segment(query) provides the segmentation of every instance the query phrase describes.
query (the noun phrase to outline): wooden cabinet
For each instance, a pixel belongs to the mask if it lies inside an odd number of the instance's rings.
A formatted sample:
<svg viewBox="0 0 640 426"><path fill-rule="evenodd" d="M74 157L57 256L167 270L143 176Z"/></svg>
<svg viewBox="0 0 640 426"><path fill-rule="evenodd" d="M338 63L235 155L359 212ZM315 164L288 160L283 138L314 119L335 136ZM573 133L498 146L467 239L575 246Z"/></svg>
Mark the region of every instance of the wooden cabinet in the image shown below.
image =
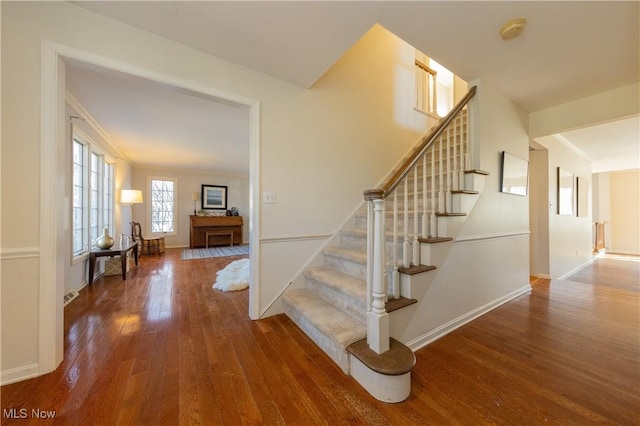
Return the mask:
<svg viewBox="0 0 640 426"><path fill-rule="evenodd" d="M243 218L240 216L198 216L190 215L190 248L206 247L205 235L207 231L233 231L233 245L242 244L243 240ZM229 245L229 235L213 235L209 237L209 246L218 245Z"/></svg>

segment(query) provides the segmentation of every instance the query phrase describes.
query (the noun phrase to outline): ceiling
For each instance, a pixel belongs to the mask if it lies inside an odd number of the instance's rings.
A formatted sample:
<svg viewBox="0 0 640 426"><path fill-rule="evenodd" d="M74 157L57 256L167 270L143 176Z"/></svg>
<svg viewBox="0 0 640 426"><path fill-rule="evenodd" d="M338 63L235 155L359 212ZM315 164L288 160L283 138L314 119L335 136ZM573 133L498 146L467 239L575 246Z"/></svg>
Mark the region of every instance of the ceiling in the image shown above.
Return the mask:
<svg viewBox="0 0 640 426"><path fill-rule="evenodd" d="M137 166L195 170L234 174L249 174L249 108L222 102L204 95L192 93L146 79L68 59L66 63L66 81L67 89L116 144L120 147L123 155Z"/></svg>
<svg viewBox="0 0 640 426"><path fill-rule="evenodd" d="M373 2L314 2L310 1L276 2L182 2L93 2L72 3L197 49L304 87L309 87L374 24L378 23L427 54L466 80L483 79L491 82L524 110L531 112L637 82L639 74L639 2ZM185 96L184 107L171 111L155 104L155 91L148 82L130 80L79 67L71 67L70 89L103 127L124 149L133 162L163 164L162 160L152 160L147 143L152 143L176 163L190 161L187 154L169 143L178 139L181 148L194 156L204 144L229 144L239 149L244 143L245 165L228 165L229 169L248 170L248 135L238 130L214 128L207 132L197 114L179 118L180 111L192 111ZM521 37L508 41L501 40L497 31L506 21L518 17L527 18L527 26ZM145 98L155 107L145 113L164 117L164 130L146 133L144 124L151 118L137 112ZM572 131L562 135L588 156L592 155L594 142L586 132ZM108 95L119 90L131 94L131 102L117 102L118 97ZM193 131L189 138L174 139L184 128ZM207 105L212 108L210 118L229 106ZM632 127L627 127L635 139L626 144L638 145L638 133ZM160 97L168 105L177 99L169 99L166 86ZM104 87L101 91L92 89L91 78ZM214 101L195 98L200 107ZM203 138L192 148L187 145L196 141L198 131ZM115 102L121 114L109 113ZM206 159L206 164L215 165L215 160ZM76 87L75 77L84 82ZM172 122L178 130L169 130ZM204 120L214 126L213 120Z"/></svg>

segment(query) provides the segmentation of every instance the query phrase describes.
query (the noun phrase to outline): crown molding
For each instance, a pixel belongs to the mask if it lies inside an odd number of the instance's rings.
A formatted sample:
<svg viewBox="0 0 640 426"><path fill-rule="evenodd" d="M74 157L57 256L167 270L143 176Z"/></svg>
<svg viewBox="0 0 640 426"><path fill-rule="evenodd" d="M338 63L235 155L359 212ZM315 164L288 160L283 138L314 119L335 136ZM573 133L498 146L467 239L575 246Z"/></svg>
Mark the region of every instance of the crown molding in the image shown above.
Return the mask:
<svg viewBox="0 0 640 426"><path fill-rule="evenodd" d="M74 95L68 91L65 92L65 100L80 116L109 146L112 149L117 153L117 157L123 159L128 162L132 163L126 155L119 144L105 131L91 115L82 105Z"/></svg>
<svg viewBox="0 0 640 426"><path fill-rule="evenodd" d="M562 135L558 133L551 135L552 137L569 149L591 163L592 161L587 155L570 141Z"/></svg>

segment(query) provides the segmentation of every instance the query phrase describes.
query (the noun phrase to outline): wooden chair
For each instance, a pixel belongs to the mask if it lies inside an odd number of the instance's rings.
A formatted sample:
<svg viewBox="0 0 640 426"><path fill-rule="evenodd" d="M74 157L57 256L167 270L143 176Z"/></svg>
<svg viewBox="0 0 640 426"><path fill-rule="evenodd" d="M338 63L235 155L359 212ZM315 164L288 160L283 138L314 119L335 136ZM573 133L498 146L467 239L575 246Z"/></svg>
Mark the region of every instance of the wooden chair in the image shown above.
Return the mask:
<svg viewBox="0 0 640 426"><path fill-rule="evenodd" d="M132 238L139 243L140 255L145 254L156 254L160 255L161 251L160 244L163 237L151 237L142 235L141 227L140 223L136 222L130 222L131 228Z"/></svg>

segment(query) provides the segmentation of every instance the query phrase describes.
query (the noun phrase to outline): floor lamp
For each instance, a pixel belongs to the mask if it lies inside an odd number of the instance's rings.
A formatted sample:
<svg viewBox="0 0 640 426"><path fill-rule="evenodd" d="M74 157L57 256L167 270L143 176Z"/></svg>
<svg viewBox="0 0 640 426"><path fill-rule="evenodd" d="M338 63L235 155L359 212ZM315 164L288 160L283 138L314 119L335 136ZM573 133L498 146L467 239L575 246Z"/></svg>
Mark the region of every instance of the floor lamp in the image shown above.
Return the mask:
<svg viewBox="0 0 640 426"><path fill-rule="evenodd" d="M143 203L142 190L122 189L120 195L120 204L129 204L131 222L133 222L132 207L133 204L138 204Z"/></svg>

